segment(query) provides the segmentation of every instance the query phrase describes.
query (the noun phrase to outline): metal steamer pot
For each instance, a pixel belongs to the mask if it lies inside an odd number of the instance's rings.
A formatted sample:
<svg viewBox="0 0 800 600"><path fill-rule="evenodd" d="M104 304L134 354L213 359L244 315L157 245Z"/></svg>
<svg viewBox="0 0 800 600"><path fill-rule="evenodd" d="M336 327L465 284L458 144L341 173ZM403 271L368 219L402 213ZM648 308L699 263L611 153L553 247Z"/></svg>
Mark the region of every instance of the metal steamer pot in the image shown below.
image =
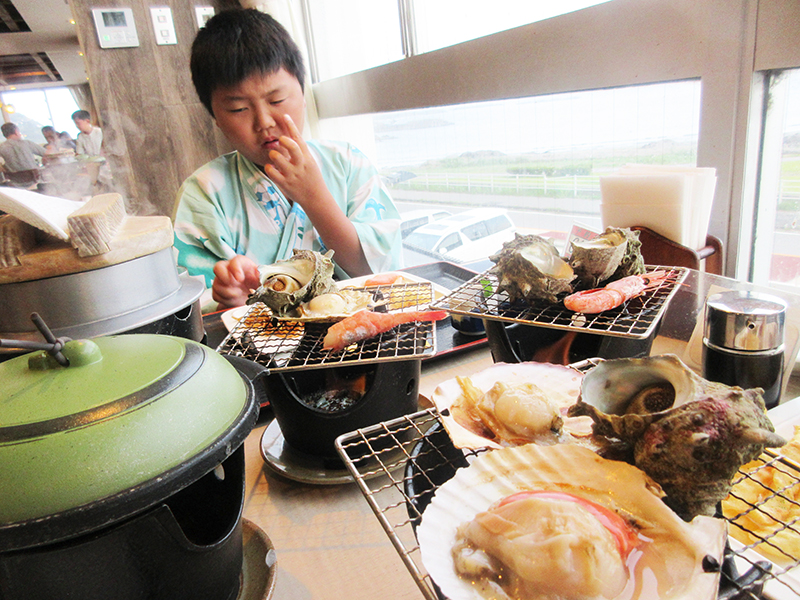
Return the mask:
<svg viewBox="0 0 800 600"><path fill-rule="evenodd" d="M100 268L39 279L2 283L0 287L0 337L27 340L39 340L40 335L30 322L29 315L33 312L40 314L57 337L90 338L121 333L152 333L178 336L202 342L204 333L199 299L204 289L203 283L179 272L170 247L134 259ZM0 361L20 354L0 347Z"/></svg>
<svg viewBox="0 0 800 600"><path fill-rule="evenodd" d="M50 339L49 349L12 358L0 364L0 522L0 597L6 599L79 598L86 600L113 598L117 600L186 598L224 600L238 596L243 556L241 518L244 496L244 442L259 414L251 383L224 358L206 346L184 338L149 334L131 334L70 341Z"/></svg>

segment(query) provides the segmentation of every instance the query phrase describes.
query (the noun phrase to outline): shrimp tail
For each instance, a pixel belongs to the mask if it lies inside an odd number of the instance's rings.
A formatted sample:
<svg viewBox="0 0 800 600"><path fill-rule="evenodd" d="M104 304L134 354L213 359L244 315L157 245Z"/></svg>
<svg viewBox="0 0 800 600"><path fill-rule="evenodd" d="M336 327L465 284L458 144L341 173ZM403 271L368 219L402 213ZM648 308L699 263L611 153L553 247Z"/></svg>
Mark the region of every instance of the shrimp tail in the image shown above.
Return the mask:
<svg viewBox="0 0 800 600"><path fill-rule="evenodd" d="M370 311L362 311L346 318L330 327L323 340L323 349L336 351L341 350L353 343L367 339L389 330L400 324L415 321L437 321L446 317L448 313L444 311L417 311L401 313L378 313Z"/></svg>

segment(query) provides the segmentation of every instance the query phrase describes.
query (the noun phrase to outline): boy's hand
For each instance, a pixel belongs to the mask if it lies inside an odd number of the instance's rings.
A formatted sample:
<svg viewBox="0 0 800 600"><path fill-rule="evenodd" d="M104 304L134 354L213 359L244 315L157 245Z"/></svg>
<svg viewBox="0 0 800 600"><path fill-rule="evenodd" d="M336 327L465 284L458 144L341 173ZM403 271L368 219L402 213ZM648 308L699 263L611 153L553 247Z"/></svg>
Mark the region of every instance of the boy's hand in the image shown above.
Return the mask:
<svg viewBox="0 0 800 600"><path fill-rule="evenodd" d="M330 194L325 183L318 165L289 114L282 116L284 130L289 131L289 135L281 136L279 140L283 151L272 150L269 155L272 163L265 165L265 173L281 190L287 198L298 203L305 209L309 203Z"/></svg>
<svg viewBox="0 0 800 600"><path fill-rule="evenodd" d="M212 298L219 303L219 309L231 308L244 305L251 292L260 286L260 278L257 265L250 259L244 256L238 255L228 261L220 261L215 264L214 269L215 278L212 285Z"/></svg>

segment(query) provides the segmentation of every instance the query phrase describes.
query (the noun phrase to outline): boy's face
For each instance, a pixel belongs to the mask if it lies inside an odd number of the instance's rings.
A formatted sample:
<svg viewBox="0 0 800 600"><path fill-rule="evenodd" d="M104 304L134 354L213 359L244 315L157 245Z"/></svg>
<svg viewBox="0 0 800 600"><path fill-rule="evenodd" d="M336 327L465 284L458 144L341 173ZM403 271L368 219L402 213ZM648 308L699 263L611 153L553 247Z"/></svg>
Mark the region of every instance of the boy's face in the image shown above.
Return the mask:
<svg viewBox="0 0 800 600"><path fill-rule="evenodd" d="M73 120L76 126L80 132L87 134L91 132L93 127L90 120L77 118Z"/></svg>
<svg viewBox="0 0 800 600"><path fill-rule="evenodd" d="M288 114L302 133L304 123L305 105L304 95L298 80L282 67L274 73L256 73L234 86L217 88L212 93L211 102L216 124L236 150L260 167L270 163L269 154L271 150L281 150L279 138L289 134L283 116Z"/></svg>

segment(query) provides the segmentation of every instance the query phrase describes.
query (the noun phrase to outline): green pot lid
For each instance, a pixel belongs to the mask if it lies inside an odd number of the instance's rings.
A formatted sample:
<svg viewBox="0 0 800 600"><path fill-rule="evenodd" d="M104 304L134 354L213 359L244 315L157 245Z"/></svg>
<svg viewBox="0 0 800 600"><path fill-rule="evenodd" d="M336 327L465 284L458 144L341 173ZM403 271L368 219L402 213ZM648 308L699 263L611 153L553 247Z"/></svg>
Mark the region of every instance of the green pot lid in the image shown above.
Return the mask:
<svg viewBox="0 0 800 600"><path fill-rule="evenodd" d="M63 352L71 364L63 368L44 352L20 356L0 364L0 508L0 533L5 525L36 520L83 507L136 489L189 462L230 431L247 411L250 397L246 383L225 358L200 344L182 338L144 334L134 334L68 342Z"/></svg>

